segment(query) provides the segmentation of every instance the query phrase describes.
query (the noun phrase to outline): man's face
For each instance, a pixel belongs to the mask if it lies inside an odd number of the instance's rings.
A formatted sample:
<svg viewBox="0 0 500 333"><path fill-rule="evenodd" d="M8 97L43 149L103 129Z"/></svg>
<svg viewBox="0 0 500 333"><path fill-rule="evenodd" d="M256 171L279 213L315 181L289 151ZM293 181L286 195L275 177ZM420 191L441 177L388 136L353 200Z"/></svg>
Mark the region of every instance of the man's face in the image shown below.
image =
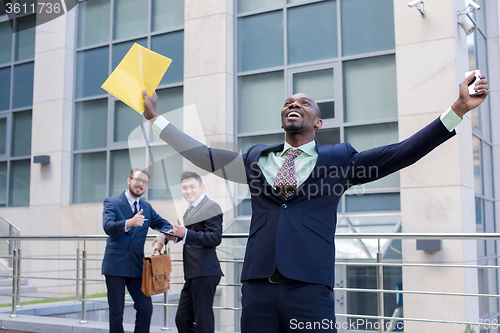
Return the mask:
<svg viewBox="0 0 500 333"><path fill-rule="evenodd" d="M181 188L184 199L190 204L194 203L203 193L204 189L204 184L199 185L201 184L194 178L190 178L183 180L181 183Z"/></svg>
<svg viewBox="0 0 500 333"><path fill-rule="evenodd" d="M143 195L147 188L149 183L149 179L148 176L140 171L136 171L133 177L127 179L127 182L129 186L129 191L133 196L138 198L139 197Z"/></svg>
<svg viewBox="0 0 500 333"><path fill-rule="evenodd" d="M321 127L321 120L318 115L318 107L315 101L307 95L303 94L295 94L287 99L281 112L282 128L287 132L292 132L290 133L307 131L316 132L317 129Z"/></svg>

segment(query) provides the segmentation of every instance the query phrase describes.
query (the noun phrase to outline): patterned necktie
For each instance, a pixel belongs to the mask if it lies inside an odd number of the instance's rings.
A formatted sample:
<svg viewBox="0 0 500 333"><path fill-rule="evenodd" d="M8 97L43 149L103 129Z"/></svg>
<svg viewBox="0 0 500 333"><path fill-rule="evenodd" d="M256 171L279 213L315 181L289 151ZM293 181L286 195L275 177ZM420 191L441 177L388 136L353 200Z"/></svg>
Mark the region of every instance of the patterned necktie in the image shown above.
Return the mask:
<svg viewBox="0 0 500 333"><path fill-rule="evenodd" d="M283 199L286 200L291 193L296 189L297 185L296 175L294 162L294 158L300 155L301 150L289 150L286 152L287 156L284 161L276 176L274 183L274 187L278 189Z"/></svg>

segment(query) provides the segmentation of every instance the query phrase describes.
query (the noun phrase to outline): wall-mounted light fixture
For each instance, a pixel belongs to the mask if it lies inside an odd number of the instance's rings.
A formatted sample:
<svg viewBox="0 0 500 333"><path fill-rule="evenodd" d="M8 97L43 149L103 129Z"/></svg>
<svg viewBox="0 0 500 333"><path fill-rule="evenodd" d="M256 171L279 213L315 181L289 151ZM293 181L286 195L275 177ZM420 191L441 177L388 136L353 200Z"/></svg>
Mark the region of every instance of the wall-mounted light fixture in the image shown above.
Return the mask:
<svg viewBox="0 0 500 333"><path fill-rule="evenodd" d="M476 30L476 24L474 21L469 15L472 12L481 8L478 4L471 0L467 0L467 7L463 10L458 12L458 21L457 19L458 24L462 27L466 34L467 35L469 35Z"/></svg>
<svg viewBox="0 0 500 333"><path fill-rule="evenodd" d="M408 3L409 8L414 7L420 12L422 16L425 16L424 7L424 5L423 0L415 0Z"/></svg>

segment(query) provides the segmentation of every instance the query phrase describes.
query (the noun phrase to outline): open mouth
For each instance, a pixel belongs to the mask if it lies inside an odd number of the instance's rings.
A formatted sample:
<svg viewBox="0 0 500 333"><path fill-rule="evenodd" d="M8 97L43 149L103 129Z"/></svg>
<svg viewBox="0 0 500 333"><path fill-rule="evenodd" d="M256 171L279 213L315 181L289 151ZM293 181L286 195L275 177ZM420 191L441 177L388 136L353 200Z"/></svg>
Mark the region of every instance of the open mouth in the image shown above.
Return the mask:
<svg viewBox="0 0 500 333"><path fill-rule="evenodd" d="M302 118L302 114L298 113L300 112L294 111L292 111L288 113L286 117L289 118Z"/></svg>

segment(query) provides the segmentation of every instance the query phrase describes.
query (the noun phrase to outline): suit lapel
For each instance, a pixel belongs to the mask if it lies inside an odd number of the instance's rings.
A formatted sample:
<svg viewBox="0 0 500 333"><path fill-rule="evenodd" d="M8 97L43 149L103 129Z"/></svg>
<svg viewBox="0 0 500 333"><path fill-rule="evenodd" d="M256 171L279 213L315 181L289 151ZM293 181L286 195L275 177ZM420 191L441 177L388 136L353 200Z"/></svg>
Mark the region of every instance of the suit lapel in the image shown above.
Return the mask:
<svg viewBox="0 0 500 333"><path fill-rule="evenodd" d="M133 217L135 215L134 214L130 205L124 193L123 192L120 198L121 199L120 203L120 207L126 219L129 219ZM128 232L129 235L131 236L133 233L135 229L135 227L131 227ZM139 208L138 208L139 210L141 209Z"/></svg>

